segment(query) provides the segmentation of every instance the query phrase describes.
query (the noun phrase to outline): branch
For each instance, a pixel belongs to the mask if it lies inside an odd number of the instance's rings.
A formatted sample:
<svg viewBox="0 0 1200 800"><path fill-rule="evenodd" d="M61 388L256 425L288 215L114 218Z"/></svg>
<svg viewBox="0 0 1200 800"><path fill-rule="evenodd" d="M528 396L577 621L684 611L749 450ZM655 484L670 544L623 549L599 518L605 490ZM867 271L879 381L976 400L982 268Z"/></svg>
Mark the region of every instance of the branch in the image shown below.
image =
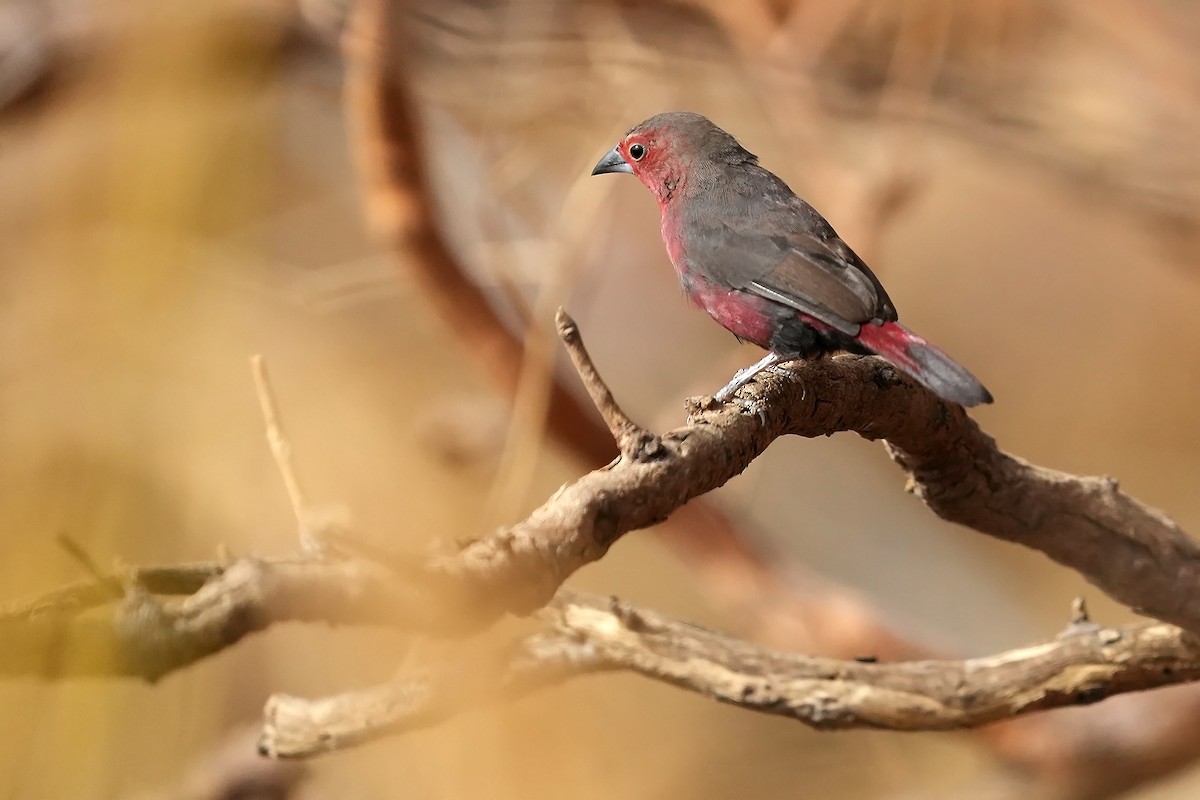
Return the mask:
<svg viewBox="0 0 1200 800"><path fill-rule="evenodd" d="M31 599L10 604L0 610L0 626L51 616L67 618L84 611L111 602L115 596L123 596L128 587L135 587L150 593L168 595L187 595L199 590L206 581L224 572L226 565L216 562L189 565L133 568L119 574L98 576L91 580L68 585Z"/></svg>
<svg viewBox="0 0 1200 800"><path fill-rule="evenodd" d="M972 726L1041 709L1093 702L1113 694L1190 681L1200 677L1200 646L1193 637L1170 625L1152 623L1104 629L1078 617L1059 640L982 659L869 664L778 653L648 611L563 590L538 616L551 628L500 650L481 650L452 669L432 669L383 687L317 700L278 696L270 700L261 748L271 756L298 757L341 748L385 735L433 725L483 703L519 697L583 673L619 670L634 672L745 708L792 717L818 728L870 727L900 730L931 730ZM27 605L0 615L0 674L44 672L36 654L45 654L48 634L73 645L68 653L58 649L57 675L133 675L151 680L222 649L274 623L288 620L412 627L424 624L408 615L421 591L391 570L366 563L243 560L224 566L214 564L130 571L127 599L108 616L77 615L90 598L82 587L53 594L54 601ZM144 587L184 592L206 574L209 581L180 603L164 604L149 598ZM1060 731L1053 717L1030 721ZM104 575L105 587L118 580Z"/></svg>
<svg viewBox="0 0 1200 800"><path fill-rule="evenodd" d="M458 635L485 627L507 613L528 614L545 605L571 573L600 558L623 534L660 522L690 499L714 489L745 469L776 437L789 433L811 437L851 429L868 438L887 438L895 460L909 471L915 491L940 515L998 537L1034 547L1078 571L1119 600L1189 630L1200 629L1196 602L1176 590L1196 583L1197 547L1172 521L1122 494L1112 480L1076 477L1035 467L999 451L959 406L942 401L879 359L844 356L793 364L788 375L765 375L744 390L757 394L753 415L731 406L708 408L697 402L691 423L662 435L659 446L590 473L562 488L526 519L465 546L459 553L412 564L401 587L385 570L367 571L351 562L323 567L311 564L273 565L264 572L260 587L243 579L261 562L239 562L187 600L161 624L199 626L182 651L140 653L118 625L117 650L131 649L151 665L144 674L118 658L115 674L143 674L151 678L229 643L275 618L341 620L322 609L324 604L400 627L441 635ZM203 612L228 601L241 610L226 627ZM154 608L134 592L130 597L135 609ZM302 591L276 577L292 573Z"/></svg>
<svg viewBox="0 0 1200 800"><path fill-rule="evenodd" d="M1123 494L1112 479L1080 477L1036 467L999 450L959 406L944 402L878 358L841 356L791 364L790 375L766 375L750 386L757 414L745 414L733 406L712 408L696 402L688 425L665 433L653 456L622 460L564 487L525 520L476 542L434 568L477 592L479 624L490 622L503 610L525 614L545 604L569 574L600 557L624 534L662 521L685 502L720 486L746 468L775 438L787 434L813 437L851 430L869 439L887 439L894 460L908 472L912 488L936 514L1001 539L1029 546L1072 568L1113 597L1143 613L1200 632L1200 599L1180 591L1200 579L1200 548L1171 519Z"/></svg>
<svg viewBox="0 0 1200 800"><path fill-rule="evenodd" d="M273 695L264 708L264 725L258 748L261 754L276 758L302 758L335 751L390 735L434 726L461 713L499 701L515 699L559 683L581 673L603 668L588 645L552 635L535 635L496 649L474 648L471 656L453 664L412 672L391 683L316 700L286 695Z"/></svg>
<svg viewBox="0 0 1200 800"><path fill-rule="evenodd" d="M314 700L279 695L269 700L260 751L275 757L307 757L386 735L427 727L479 704L518 697L583 674L626 670L748 710L788 717L820 730L860 728L923 731L965 728L1049 708L1090 703L1115 694L1200 679L1200 641L1174 626L1148 622L1119 628L1079 625L1053 641L982 658L881 664L810 657L774 651L610 599L563 591L539 615L549 628L496 651L464 660L454 669L428 670L376 688Z"/></svg>
<svg viewBox="0 0 1200 800"><path fill-rule="evenodd" d="M584 345L576 322L560 306L556 316L557 331L566 348L574 366L591 398L617 444L624 459L633 460L653 458L658 454L661 443L659 439L633 422L620 407L612 393L599 374Z"/></svg>
<svg viewBox="0 0 1200 800"><path fill-rule="evenodd" d="M396 573L379 565L359 561L261 560L246 558L226 564L203 564L173 568L147 568L60 590L0 612L0 675L107 676L139 677L152 682L181 667L188 666L280 621L301 621L364 625L376 624L407 628L429 626L423 619L420 579L397 580ZM110 601L112 585L128 586L122 601L97 613L79 613ZM166 602L152 596L151 592L187 594L182 600Z"/></svg>

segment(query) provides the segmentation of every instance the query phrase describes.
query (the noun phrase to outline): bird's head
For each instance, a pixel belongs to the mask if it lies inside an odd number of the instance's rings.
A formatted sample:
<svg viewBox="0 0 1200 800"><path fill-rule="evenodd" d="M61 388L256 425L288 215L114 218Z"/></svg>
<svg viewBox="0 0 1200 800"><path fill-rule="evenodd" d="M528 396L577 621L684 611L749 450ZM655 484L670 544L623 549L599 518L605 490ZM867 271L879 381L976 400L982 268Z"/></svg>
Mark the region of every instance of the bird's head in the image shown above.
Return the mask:
<svg viewBox="0 0 1200 800"><path fill-rule="evenodd" d="M667 112L652 117L634 127L594 167L592 174L623 172L633 174L654 193L660 204L664 205L681 191L695 177L706 179L722 167L756 162L756 157L747 151L729 134L700 114L688 112Z"/></svg>

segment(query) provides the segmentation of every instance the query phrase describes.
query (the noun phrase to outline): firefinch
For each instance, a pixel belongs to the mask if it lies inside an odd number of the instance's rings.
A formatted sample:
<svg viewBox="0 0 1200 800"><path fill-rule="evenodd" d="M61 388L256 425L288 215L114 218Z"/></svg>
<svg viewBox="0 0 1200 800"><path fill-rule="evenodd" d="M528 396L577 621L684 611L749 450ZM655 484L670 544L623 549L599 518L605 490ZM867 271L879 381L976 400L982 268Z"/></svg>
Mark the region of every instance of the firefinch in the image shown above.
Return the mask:
<svg viewBox="0 0 1200 800"><path fill-rule="evenodd" d="M660 113L636 126L594 167L593 174L620 172L635 174L655 195L660 208L662 236L686 297L736 336L770 351L760 362L740 372L714 396L722 402L762 370L779 363L837 350L879 355L946 400L970 406L993 401L990 394L973 375L939 349L897 322L897 311L878 279L821 215L728 134L705 117L691 112Z"/></svg>

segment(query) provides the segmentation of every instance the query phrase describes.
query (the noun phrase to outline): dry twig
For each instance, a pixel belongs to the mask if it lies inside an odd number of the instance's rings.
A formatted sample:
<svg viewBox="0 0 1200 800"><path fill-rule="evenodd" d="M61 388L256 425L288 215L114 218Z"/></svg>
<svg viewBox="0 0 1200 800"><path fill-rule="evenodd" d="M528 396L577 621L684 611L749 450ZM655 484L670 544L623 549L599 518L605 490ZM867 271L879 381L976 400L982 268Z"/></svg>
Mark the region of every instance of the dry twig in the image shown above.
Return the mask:
<svg viewBox="0 0 1200 800"><path fill-rule="evenodd" d="M294 515L302 528L309 513L309 509L305 494L301 486L293 464L291 444L283 430L264 358L259 354L254 354L250 360L257 394L263 416L267 440L277 467L285 486Z"/></svg>
<svg viewBox="0 0 1200 800"><path fill-rule="evenodd" d="M653 458L661 452L661 443L658 438L633 422L620 407L611 391L603 381L587 353L575 321L560 306L556 318L558 334L566 346L572 362L584 385L609 429L621 452L623 458L627 460L640 460Z"/></svg>

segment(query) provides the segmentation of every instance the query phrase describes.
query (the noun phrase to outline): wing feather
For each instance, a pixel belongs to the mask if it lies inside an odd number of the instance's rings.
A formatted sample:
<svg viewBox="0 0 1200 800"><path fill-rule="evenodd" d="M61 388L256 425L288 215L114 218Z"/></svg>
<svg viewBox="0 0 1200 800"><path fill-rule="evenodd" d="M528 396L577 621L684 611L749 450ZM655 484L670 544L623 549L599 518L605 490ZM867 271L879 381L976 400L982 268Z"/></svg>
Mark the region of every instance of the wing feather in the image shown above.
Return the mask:
<svg viewBox="0 0 1200 800"><path fill-rule="evenodd" d="M817 211L792 193L780 179L763 169L743 168L725 185L725 192L701 208L721 207L723 214L697 213L680 226L686 233L685 251L691 264L707 278L729 287L749 292L794 309L848 335L856 335L862 323L894 321L897 313L878 279Z"/></svg>

